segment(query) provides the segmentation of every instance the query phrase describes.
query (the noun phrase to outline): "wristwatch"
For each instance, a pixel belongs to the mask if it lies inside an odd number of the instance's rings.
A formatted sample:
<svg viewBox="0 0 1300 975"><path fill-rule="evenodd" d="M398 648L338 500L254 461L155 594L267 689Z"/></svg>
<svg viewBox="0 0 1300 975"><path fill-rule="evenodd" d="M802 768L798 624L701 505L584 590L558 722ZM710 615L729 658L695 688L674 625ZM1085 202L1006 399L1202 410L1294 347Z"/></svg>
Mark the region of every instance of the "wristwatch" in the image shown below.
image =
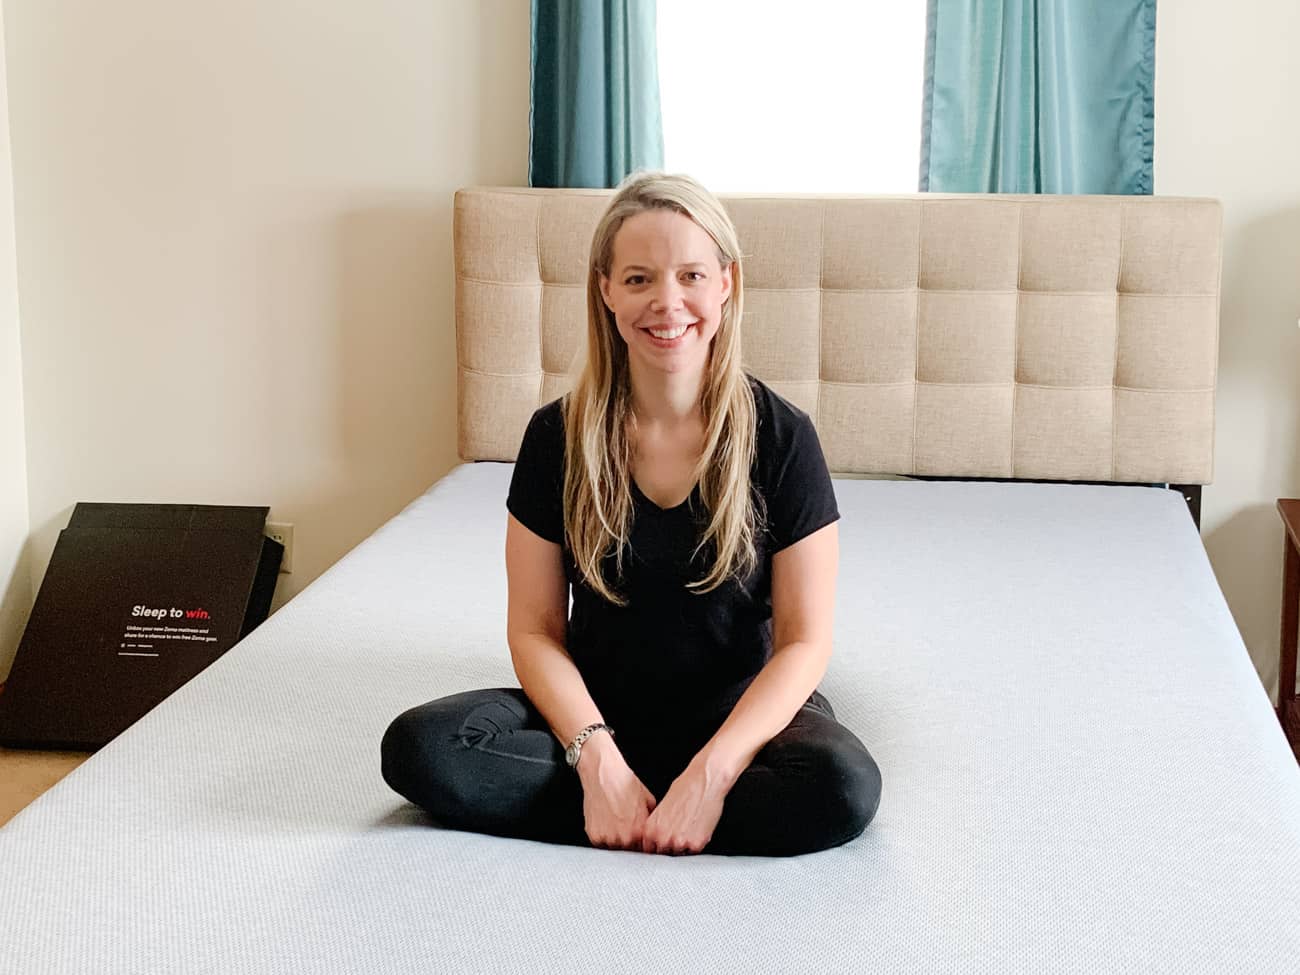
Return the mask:
<svg viewBox="0 0 1300 975"><path fill-rule="evenodd" d="M605 730L613 737L614 733L613 729L604 723L594 723L583 729L567 747L565 751L565 760L570 767L576 768L579 761L583 743L592 735L598 731Z"/></svg>

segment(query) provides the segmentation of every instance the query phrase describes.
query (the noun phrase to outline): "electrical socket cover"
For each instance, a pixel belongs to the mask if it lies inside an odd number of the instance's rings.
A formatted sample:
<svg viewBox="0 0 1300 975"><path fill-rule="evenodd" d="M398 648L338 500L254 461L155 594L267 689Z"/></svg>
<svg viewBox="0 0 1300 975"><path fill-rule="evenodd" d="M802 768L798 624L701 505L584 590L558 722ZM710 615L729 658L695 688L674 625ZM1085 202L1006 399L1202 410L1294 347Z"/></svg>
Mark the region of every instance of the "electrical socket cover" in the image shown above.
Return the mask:
<svg viewBox="0 0 1300 975"><path fill-rule="evenodd" d="M284 551L279 571L283 573L292 573L292 562L294 527L293 523L285 523L267 522L265 526L265 535L278 542L284 547Z"/></svg>

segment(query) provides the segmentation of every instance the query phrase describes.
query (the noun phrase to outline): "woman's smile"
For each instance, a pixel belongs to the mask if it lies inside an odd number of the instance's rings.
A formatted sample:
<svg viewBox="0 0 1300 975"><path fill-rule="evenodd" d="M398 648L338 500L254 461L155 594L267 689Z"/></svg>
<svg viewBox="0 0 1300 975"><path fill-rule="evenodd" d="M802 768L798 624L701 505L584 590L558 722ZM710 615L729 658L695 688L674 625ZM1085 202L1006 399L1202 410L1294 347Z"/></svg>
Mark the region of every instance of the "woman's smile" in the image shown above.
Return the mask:
<svg viewBox="0 0 1300 975"><path fill-rule="evenodd" d="M687 337L686 333L696 325L695 321L673 325L662 325L646 326L642 330L656 347L663 348L673 348L683 344Z"/></svg>

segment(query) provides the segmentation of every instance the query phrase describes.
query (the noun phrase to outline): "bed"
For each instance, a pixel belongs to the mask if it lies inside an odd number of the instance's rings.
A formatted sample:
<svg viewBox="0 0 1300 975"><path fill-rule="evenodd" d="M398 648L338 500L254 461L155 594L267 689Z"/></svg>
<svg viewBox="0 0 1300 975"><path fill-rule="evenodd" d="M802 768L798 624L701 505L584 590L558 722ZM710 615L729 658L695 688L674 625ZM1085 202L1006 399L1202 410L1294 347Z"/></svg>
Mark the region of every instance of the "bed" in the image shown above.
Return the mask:
<svg viewBox="0 0 1300 975"><path fill-rule="evenodd" d="M531 411L566 388L582 323L582 254L605 193L473 188L456 196L460 454L465 460L234 648L0 830L0 972L601 972L1283 972L1300 961L1300 773L1214 579L1183 489L1211 481L1221 222L1216 202L1154 198L914 197L727 197L746 251L746 364L817 420L843 516L834 659L821 688L880 763L885 786L878 816L862 836L832 851L791 858L667 857L551 845L443 830L383 785L377 747L388 720L412 704L470 688L515 684L504 642L504 500L515 449Z"/></svg>

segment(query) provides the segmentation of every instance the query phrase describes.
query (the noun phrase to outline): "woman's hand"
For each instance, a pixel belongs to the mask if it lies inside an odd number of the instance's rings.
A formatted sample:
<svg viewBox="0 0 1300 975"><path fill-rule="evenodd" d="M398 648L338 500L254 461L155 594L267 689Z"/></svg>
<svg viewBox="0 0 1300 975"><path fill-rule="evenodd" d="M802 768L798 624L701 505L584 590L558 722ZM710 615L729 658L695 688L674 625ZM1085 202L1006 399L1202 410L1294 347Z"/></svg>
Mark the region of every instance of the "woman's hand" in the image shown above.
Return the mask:
<svg viewBox="0 0 1300 975"><path fill-rule="evenodd" d="M642 844L643 852L676 854L701 852L710 840L721 816L728 788L723 777L710 773L703 756L697 756L676 779L646 822Z"/></svg>
<svg viewBox="0 0 1300 975"><path fill-rule="evenodd" d="M600 733L583 744L578 769L584 792L584 809L585 831L593 846L604 848L641 850L644 826L657 801L632 770L608 734Z"/></svg>

